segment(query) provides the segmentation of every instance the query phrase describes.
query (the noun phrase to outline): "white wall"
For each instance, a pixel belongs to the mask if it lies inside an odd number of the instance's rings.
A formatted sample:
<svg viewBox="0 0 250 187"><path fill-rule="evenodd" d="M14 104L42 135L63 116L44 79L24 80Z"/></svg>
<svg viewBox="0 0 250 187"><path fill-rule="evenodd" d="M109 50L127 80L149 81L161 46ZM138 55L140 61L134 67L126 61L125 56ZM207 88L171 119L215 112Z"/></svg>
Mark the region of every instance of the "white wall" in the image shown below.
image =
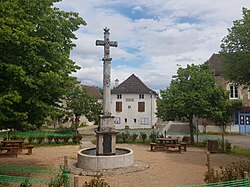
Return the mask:
<svg viewBox="0 0 250 187"><path fill-rule="evenodd" d="M208 132L217 133L221 133L221 130L219 126L212 125L208 125L207 124L206 129L207 134ZM237 125L230 125L226 127L226 132L231 133L239 133L239 126ZM201 132L205 132L204 126L203 125L199 125L199 131Z"/></svg>
<svg viewBox="0 0 250 187"><path fill-rule="evenodd" d="M152 128L152 127L156 122L157 121L155 113L156 113L156 98L153 94L151 99L150 94L144 94L144 99L139 99L139 94L122 94L122 99L117 99L117 94L111 94L111 111L113 116L116 117L120 117L120 124L115 124L116 129L124 129L127 124L131 129L142 128ZM145 112L138 112L138 102L145 102ZM122 112L116 112L116 102L120 102L118 101L122 102ZM148 125L142 125L141 122L141 118L148 118ZM125 123L125 118L127 119L127 123Z"/></svg>

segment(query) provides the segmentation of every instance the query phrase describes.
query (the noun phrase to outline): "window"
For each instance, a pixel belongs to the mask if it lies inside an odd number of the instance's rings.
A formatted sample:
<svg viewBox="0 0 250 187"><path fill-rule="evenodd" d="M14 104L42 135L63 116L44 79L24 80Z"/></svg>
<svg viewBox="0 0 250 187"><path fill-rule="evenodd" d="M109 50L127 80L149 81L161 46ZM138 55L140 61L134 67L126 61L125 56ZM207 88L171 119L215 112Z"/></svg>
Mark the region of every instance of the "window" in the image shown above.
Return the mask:
<svg viewBox="0 0 250 187"><path fill-rule="evenodd" d="M238 97L238 85L236 84L230 84L229 87L230 91L229 89L230 93L230 98L233 99L237 99Z"/></svg>
<svg viewBox="0 0 250 187"><path fill-rule="evenodd" d="M136 123L136 121L138 120L134 119L134 123Z"/></svg>
<svg viewBox="0 0 250 187"><path fill-rule="evenodd" d="M118 94L117 97L117 99L122 99L122 95L120 94Z"/></svg>
<svg viewBox="0 0 250 187"><path fill-rule="evenodd" d="M139 94L139 99L144 99L144 94Z"/></svg>
<svg viewBox="0 0 250 187"><path fill-rule="evenodd" d="M128 106L128 109L131 109L131 106Z"/></svg>
<svg viewBox="0 0 250 187"><path fill-rule="evenodd" d="M125 123L127 123L127 118L124 119Z"/></svg>
<svg viewBox="0 0 250 187"><path fill-rule="evenodd" d="M115 117L114 123L116 124L120 124L120 117Z"/></svg>
<svg viewBox="0 0 250 187"><path fill-rule="evenodd" d="M138 112L144 112L145 110L145 102L138 102Z"/></svg>
<svg viewBox="0 0 250 187"><path fill-rule="evenodd" d="M140 124L143 125L148 125L149 123L149 118L147 117L141 117L140 120Z"/></svg>
<svg viewBox="0 0 250 187"><path fill-rule="evenodd" d="M122 102L116 102L116 112L122 112Z"/></svg>

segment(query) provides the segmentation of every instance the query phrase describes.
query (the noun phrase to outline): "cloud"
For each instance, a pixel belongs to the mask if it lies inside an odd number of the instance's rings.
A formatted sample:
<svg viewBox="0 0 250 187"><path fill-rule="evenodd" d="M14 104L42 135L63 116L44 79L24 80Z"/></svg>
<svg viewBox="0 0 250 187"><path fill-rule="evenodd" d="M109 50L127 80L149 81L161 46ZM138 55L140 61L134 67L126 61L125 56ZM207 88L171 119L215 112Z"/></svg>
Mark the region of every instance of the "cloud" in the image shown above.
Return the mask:
<svg viewBox="0 0 250 187"><path fill-rule="evenodd" d="M167 0L157 0L153 1L139 0L128 0L124 1L116 0L81 0L68 1L65 0L55 5L66 11L72 11L79 12L80 16L86 20L87 26L80 29L76 34L78 38L75 42L78 46L71 52L71 58L77 62L82 68L75 74L83 84L102 86L102 66L103 48L94 44L97 39L103 39L103 28L106 27L110 28L110 40L118 41L118 48L111 48L112 66L112 83L117 78L122 81L134 73L152 89L158 90L165 89L170 82L172 75L175 74L179 64L183 67L190 63L199 64L205 62L212 54L220 50L221 39L227 34L227 28L231 28L234 20L242 18L242 7L250 8L249 1L245 0L201 0Z"/></svg>

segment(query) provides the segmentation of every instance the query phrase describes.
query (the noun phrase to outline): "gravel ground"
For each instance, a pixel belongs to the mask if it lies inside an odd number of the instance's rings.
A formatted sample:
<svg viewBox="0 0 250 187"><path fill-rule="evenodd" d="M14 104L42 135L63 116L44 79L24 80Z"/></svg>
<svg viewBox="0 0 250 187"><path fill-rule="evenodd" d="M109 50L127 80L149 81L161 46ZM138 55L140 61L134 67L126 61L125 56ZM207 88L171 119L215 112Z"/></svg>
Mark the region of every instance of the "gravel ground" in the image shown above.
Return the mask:
<svg viewBox="0 0 250 187"><path fill-rule="evenodd" d="M151 152L148 145L130 144L125 144L119 145L118 143L118 147L126 147L134 150L135 160L143 162L149 165L149 168L142 171L120 174L114 174L101 177L113 187L155 187L169 187L181 185L188 185L205 183L203 180L206 169L206 157L207 150L193 147L188 147L188 151L180 153L176 152ZM32 155L19 154L17 158L0 157L0 164L32 165L57 167L64 164L64 156L68 156L70 162L76 162L77 152L81 147L77 145L75 146L42 147L34 147ZM244 159L243 157L221 154L211 154L211 164L214 168L218 168L220 166L225 166L226 164ZM79 176L79 187L86 181L88 181L92 178L89 176ZM88 147L91 142L83 142L82 147Z"/></svg>

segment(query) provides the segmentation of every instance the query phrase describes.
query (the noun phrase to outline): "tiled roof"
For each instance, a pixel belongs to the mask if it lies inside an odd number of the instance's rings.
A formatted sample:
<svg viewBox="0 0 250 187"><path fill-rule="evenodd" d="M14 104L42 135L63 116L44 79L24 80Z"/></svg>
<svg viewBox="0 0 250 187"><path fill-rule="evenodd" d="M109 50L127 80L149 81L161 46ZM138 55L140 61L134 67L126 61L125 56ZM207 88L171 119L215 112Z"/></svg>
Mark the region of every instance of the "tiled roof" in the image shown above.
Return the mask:
<svg viewBox="0 0 250 187"><path fill-rule="evenodd" d="M101 93L99 91L97 87L89 86L85 85L81 85L83 89L84 89L88 92L87 93L93 96L97 99L102 99L103 97Z"/></svg>
<svg viewBox="0 0 250 187"><path fill-rule="evenodd" d="M123 82L116 87L112 89L111 93L114 94L132 94L136 93L141 94L147 94L152 93L156 95L158 94L154 91L148 88L138 77L133 74L129 77Z"/></svg>
<svg viewBox="0 0 250 187"><path fill-rule="evenodd" d="M212 54L212 55L208 61L208 64L209 62L211 68L215 71L215 76L220 76L222 73L223 71L222 62L223 64L222 60L222 56L221 58L219 54Z"/></svg>

